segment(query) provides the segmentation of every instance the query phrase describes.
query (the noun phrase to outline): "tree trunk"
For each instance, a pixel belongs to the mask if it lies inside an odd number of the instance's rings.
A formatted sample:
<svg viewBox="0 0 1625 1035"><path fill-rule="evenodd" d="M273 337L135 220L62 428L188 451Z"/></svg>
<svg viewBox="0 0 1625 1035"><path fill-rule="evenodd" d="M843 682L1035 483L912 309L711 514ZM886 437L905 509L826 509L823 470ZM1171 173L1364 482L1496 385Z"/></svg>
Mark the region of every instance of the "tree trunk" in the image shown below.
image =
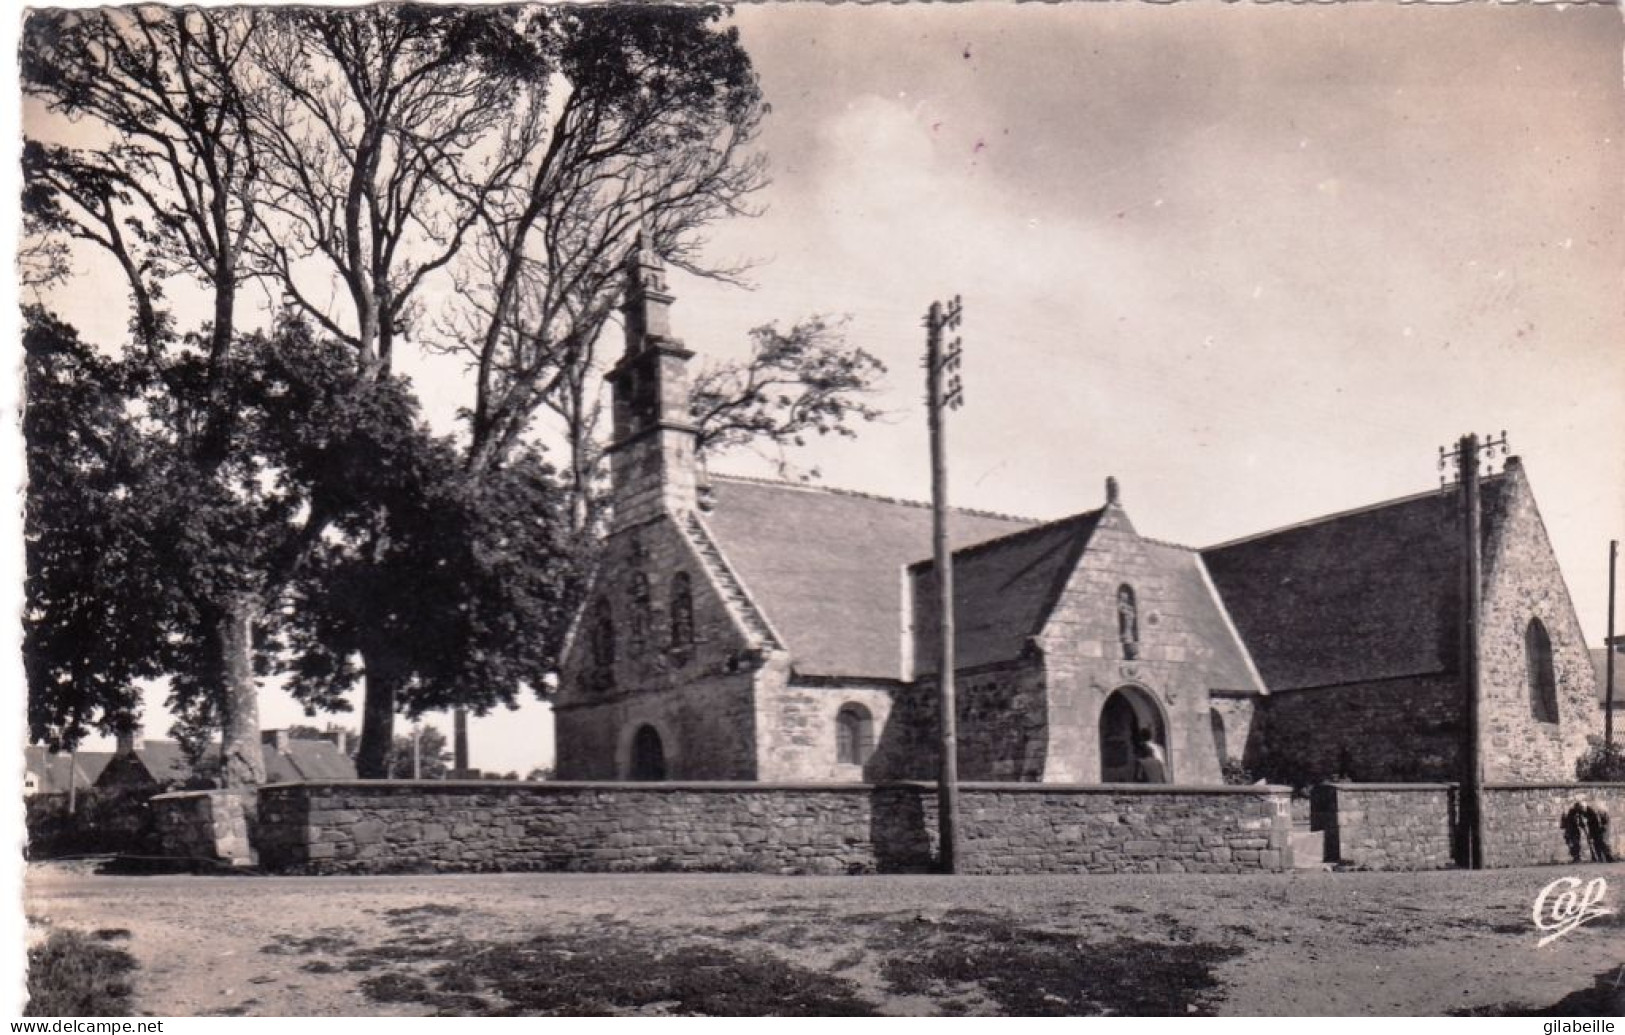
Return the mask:
<svg viewBox="0 0 1625 1035"><path fill-rule="evenodd" d="M265 782L266 774L261 745L256 683L253 672L253 623L258 614L257 602L250 594L239 594L228 600L216 624L216 637L220 663L222 734L222 780L226 787L254 786Z"/></svg>
<svg viewBox="0 0 1625 1035"><path fill-rule="evenodd" d="M361 738L356 757L357 775L363 779L387 779L391 775L388 770L389 755L393 744L393 729L399 690L404 681L397 667L392 664L387 647L371 647L362 649L364 668L364 699Z"/></svg>

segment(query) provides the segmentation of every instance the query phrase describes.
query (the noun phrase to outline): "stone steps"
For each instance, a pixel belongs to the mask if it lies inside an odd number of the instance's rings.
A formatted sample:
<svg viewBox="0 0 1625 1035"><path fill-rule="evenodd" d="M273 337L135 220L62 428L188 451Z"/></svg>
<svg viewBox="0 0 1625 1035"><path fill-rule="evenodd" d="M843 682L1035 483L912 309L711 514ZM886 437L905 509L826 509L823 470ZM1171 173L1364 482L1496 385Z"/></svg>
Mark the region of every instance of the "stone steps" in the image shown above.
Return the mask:
<svg viewBox="0 0 1625 1035"><path fill-rule="evenodd" d="M728 563L720 548L697 515L690 514L686 529L690 540L706 567L714 585L719 588L726 604L760 645L773 648L782 647L773 631L754 604L738 576Z"/></svg>

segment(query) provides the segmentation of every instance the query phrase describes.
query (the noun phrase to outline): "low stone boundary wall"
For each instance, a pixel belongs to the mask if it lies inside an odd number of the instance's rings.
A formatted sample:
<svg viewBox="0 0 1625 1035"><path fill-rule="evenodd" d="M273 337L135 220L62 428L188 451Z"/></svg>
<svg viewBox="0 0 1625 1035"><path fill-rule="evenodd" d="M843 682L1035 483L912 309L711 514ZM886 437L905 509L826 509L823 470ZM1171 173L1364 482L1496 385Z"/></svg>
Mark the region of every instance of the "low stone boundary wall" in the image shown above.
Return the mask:
<svg viewBox="0 0 1625 1035"><path fill-rule="evenodd" d="M1484 794L1485 866L1492 867L1569 863L1572 858L1561 828L1562 817L1577 801L1600 803L1611 817L1610 846L1615 858L1625 858L1625 784L1486 785ZM1590 855L1582 840L1581 859L1589 862Z"/></svg>
<svg viewBox="0 0 1625 1035"><path fill-rule="evenodd" d="M255 840L262 866L279 871L350 873L558 870L607 871L679 870L825 874L922 871L932 867L937 837L935 785L773 785L730 783L526 783L455 781L350 781L262 786ZM1228 872L1290 869L1289 789L1283 787L1063 786L1032 784L965 784L961 786L961 873Z"/></svg>
<svg viewBox="0 0 1625 1035"><path fill-rule="evenodd" d="M1361 784L1339 783L1316 786L1312 793L1312 824L1326 831L1327 857L1367 869L1388 870L1441 869L1456 865L1459 840L1458 789L1456 784ZM1562 831L1561 818L1576 802L1597 802L1615 819L1610 832L1614 855L1619 858L1625 845L1625 784L1559 784L1535 785L1487 784L1484 791L1484 865L1492 868L1569 863L1572 857ZM1581 861L1589 861L1589 853L1583 843Z"/></svg>
<svg viewBox="0 0 1625 1035"><path fill-rule="evenodd" d="M164 855L235 866L253 866L257 855L251 841L254 832L255 794L252 790L204 790L159 794L149 800Z"/></svg>
<svg viewBox="0 0 1625 1035"><path fill-rule="evenodd" d="M1447 868L1455 864L1456 803L1455 786L1450 784L1321 784L1311 791L1311 826L1325 831L1326 858L1362 868L1377 870L1419 870Z"/></svg>

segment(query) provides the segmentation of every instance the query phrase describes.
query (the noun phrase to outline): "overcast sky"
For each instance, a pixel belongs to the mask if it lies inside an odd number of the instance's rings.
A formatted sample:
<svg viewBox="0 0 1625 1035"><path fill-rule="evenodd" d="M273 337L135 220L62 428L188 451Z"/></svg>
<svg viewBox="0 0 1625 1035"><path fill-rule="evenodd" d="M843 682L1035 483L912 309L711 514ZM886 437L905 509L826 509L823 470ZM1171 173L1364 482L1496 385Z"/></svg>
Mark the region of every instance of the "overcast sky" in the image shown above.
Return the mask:
<svg viewBox="0 0 1625 1035"><path fill-rule="evenodd" d="M948 6L765 5L741 8L735 19L773 109L762 138L774 171L764 216L715 229L715 256L760 259L749 293L674 275L676 333L703 357L740 354L748 327L816 312L851 314L850 338L888 363L887 423L807 453L827 484L919 499L928 495L920 320L932 299L963 295L966 403L950 427L954 503L1049 519L1098 506L1111 473L1140 532L1196 547L1437 486L1436 449L1468 431L1506 431L1526 467L1591 644L1604 635L1607 540L1625 533L1625 363L1621 363L1622 18L1611 7L965 3ZM543 707L474 723L475 764L522 771L552 756ZM407 359L440 423L468 397L455 368ZM126 319L100 303L64 315L88 329ZM299 719L293 704L273 691L263 707L268 728ZM717 470L768 473L749 456L717 462Z"/></svg>

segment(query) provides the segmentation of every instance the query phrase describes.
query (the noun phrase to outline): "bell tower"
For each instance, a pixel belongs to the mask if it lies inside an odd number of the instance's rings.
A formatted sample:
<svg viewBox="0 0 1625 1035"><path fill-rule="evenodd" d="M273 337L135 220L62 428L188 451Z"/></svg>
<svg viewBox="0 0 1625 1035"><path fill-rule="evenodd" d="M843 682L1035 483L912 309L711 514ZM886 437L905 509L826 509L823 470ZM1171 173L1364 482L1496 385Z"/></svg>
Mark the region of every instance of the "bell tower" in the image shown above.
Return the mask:
<svg viewBox="0 0 1625 1035"><path fill-rule="evenodd" d="M607 378L613 389L613 441L610 447L614 532L660 517L693 510L696 503L696 430L690 420L687 363L693 354L670 334L670 309L674 300L667 290L664 265L641 232L625 262L626 285L623 306L626 350Z"/></svg>

